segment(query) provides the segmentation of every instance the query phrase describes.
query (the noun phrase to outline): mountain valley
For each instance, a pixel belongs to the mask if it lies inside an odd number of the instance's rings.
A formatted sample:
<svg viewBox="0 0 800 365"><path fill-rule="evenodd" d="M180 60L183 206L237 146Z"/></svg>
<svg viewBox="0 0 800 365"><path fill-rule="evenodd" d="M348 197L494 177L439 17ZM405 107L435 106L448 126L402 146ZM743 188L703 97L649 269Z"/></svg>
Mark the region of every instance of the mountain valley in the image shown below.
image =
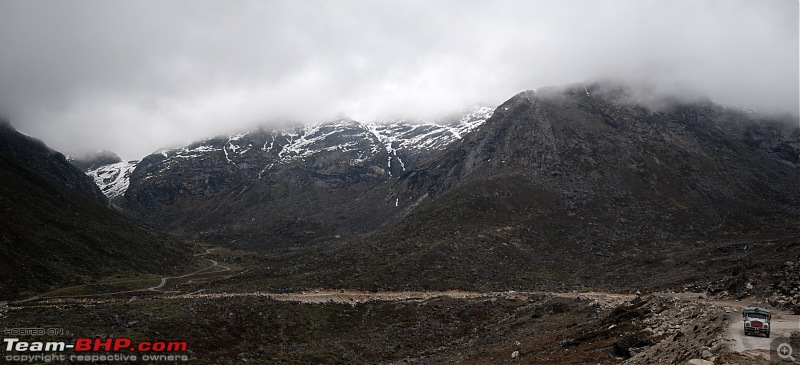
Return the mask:
<svg viewBox="0 0 800 365"><path fill-rule="evenodd" d="M692 280L705 280L718 274L694 269L696 262L679 259L691 249L693 257L724 261L712 267L720 272L739 273L741 260L714 253L737 246L768 249L775 242L796 242L800 212L800 132L790 121L760 117L749 111L703 101L687 103L669 99L657 107L639 104L622 85L593 83L522 92L493 110L478 107L444 125L395 123L383 125L337 120L282 132L263 129L208 140L150 155L138 162L115 162L86 170L93 176L106 169L121 177L135 163L126 193L110 197L125 214L172 233L230 247L264 250L271 263L248 274L263 285L262 275L285 280L296 275L300 282L274 288L282 290L296 285L388 290L458 288L480 290L523 288L622 287L683 285ZM677 274L651 281L640 276L643 267Z"/></svg>
<svg viewBox="0 0 800 365"><path fill-rule="evenodd" d="M434 123L419 121L361 122L345 118L298 126L267 126L158 151L136 161L124 161L111 152L69 159L5 125L0 140L4 179L3 241L6 267L0 319L14 326L64 326L78 336L124 335L136 339L183 339L191 345L190 358L199 363L365 363L407 364L466 363L622 363L683 362L700 357L706 347L718 364L763 363L763 352L733 352L726 330L737 315L739 300L771 307L785 319L800 311L800 280L794 270L800 263L800 128L792 118L772 117L707 101L663 100L657 105L638 102L632 91L618 84L584 83L521 92L496 108L476 107Z"/></svg>

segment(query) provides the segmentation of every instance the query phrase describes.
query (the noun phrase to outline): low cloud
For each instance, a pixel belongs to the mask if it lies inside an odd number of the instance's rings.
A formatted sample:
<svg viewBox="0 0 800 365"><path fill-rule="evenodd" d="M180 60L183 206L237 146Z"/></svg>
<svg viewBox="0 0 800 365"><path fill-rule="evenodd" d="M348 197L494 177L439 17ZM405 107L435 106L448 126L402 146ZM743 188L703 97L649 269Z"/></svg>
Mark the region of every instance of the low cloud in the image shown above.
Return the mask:
<svg viewBox="0 0 800 365"><path fill-rule="evenodd" d="M409 1L395 2L353 1L244 1L232 4L215 1L98 1L36 2L19 0L0 2L0 108L20 130L42 139L55 148L70 154L90 149L109 149L128 159L139 158L163 146L174 145L275 120L314 121L343 113L361 119L400 117L429 118L474 104L498 104L522 90L587 80L610 79L656 88L670 94L706 96L721 102L751 106L765 112L798 115L798 3L794 1L667 1L617 0L595 1Z"/></svg>

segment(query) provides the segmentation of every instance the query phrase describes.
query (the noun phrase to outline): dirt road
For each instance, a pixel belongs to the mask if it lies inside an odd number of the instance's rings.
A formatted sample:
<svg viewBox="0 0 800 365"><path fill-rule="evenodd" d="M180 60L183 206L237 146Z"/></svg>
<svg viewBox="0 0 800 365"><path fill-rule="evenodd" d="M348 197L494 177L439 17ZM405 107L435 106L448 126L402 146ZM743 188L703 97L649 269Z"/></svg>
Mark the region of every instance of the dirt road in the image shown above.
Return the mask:
<svg viewBox="0 0 800 365"><path fill-rule="evenodd" d="M441 296L455 298L470 298L499 296L509 293L483 293L452 290L453 291L409 291L387 292L367 292L352 290L313 290L313 291L294 293L249 292L237 293L206 293L198 292L171 296L167 298L191 299L212 298L251 297L263 297L280 301L289 301L307 303L355 303L371 301L405 301L424 300Z"/></svg>
<svg viewBox="0 0 800 365"><path fill-rule="evenodd" d="M763 336L745 336L743 329L743 323L741 319L741 311L744 305L736 302L724 302L730 309L731 313L730 322L727 328L726 338L729 340L730 351L740 353L751 359L758 361L758 363L768 363L770 359L770 347L777 337L793 332L800 332L800 315L794 315L788 312L782 311L773 311L771 323L771 335L769 339Z"/></svg>
<svg viewBox="0 0 800 365"><path fill-rule="evenodd" d="M220 264L216 261L211 259L207 259L211 264L211 266L197 270L188 274L172 277L165 277L161 278L161 282L157 285L144 289L134 290L137 291L143 291L147 290L152 291L158 291L165 285L168 280L177 279L181 279L205 273L209 273L211 272L218 273L232 270L228 267ZM214 270L219 267L221 270ZM114 294L120 294L118 293L111 293Z"/></svg>
<svg viewBox="0 0 800 365"><path fill-rule="evenodd" d="M216 260L206 259L210 265L187 274L179 276L174 276L162 277L159 284L144 288L104 293L87 294L79 295L58 296L43 294L38 295L25 299L11 302L11 304L21 304L38 300L55 299L72 299L79 298L102 297L106 297L150 291L156 292L160 292L167 282L170 280L182 279L203 274L227 272L231 270L230 267L220 264ZM203 253L194 256L202 256L210 253L214 249L210 249Z"/></svg>
<svg viewBox="0 0 800 365"><path fill-rule="evenodd" d="M786 332L791 332L800 331L800 316L790 314L786 312L775 311L773 315L771 323L771 338L767 338L763 336L745 336L743 329L743 323L735 313L728 328L728 336L732 339L731 350L739 352L750 350L769 350L772 339ZM741 307L739 307L737 313L741 312Z"/></svg>

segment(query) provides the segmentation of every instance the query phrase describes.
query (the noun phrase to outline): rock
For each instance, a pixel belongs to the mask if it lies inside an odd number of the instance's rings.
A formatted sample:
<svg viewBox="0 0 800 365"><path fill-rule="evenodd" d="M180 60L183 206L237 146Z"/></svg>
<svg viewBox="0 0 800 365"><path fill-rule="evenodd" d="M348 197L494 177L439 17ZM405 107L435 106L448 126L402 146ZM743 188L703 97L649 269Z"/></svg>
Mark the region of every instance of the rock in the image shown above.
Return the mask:
<svg viewBox="0 0 800 365"><path fill-rule="evenodd" d="M688 361L688 364L691 365L714 365L714 363L710 361L701 359L692 359Z"/></svg>
<svg viewBox="0 0 800 365"><path fill-rule="evenodd" d="M655 343L644 333L638 333L623 337L622 339L613 344L614 355L625 358L629 358L633 355L630 349L633 349L647 346L651 346Z"/></svg>
<svg viewBox="0 0 800 365"><path fill-rule="evenodd" d="M575 339L567 339L569 340L564 340L559 342L560 346L563 348L578 346L581 342Z"/></svg>
<svg viewBox="0 0 800 365"><path fill-rule="evenodd" d="M741 277L737 279L729 286L727 291L733 295L737 300L741 299L748 295L747 289L748 290L747 286L749 282L746 277Z"/></svg>
<svg viewBox="0 0 800 365"><path fill-rule="evenodd" d="M704 349L701 353L701 358L704 359L710 359L712 356L713 358L713 353L708 349Z"/></svg>
<svg viewBox="0 0 800 365"><path fill-rule="evenodd" d="M511 359L518 359L519 357L519 353L520 355L519 351L513 351L511 355Z"/></svg>

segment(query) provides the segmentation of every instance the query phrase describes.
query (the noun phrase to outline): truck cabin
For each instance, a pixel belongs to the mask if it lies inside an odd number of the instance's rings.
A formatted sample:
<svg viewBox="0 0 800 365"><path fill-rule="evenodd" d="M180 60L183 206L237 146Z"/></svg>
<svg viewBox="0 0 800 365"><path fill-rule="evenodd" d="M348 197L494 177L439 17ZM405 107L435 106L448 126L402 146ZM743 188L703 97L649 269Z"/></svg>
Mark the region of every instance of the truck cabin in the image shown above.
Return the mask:
<svg viewBox="0 0 800 365"><path fill-rule="evenodd" d="M748 320L748 318L753 319L758 319L763 320L767 322L771 322L771 312L767 309L759 307L747 307L743 309L742 316L743 320Z"/></svg>

